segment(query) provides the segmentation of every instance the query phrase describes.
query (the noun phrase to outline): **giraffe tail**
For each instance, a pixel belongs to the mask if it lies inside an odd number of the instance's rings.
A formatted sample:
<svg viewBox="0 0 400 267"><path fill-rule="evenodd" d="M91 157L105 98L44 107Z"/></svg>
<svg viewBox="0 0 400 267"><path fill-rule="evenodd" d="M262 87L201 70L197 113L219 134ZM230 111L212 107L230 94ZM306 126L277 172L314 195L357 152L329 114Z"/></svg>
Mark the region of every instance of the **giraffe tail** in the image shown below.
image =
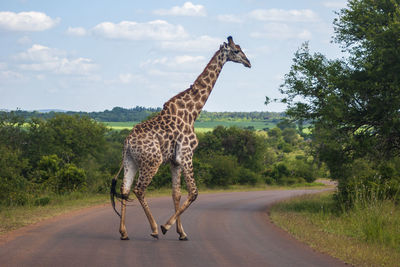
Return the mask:
<svg viewBox="0 0 400 267"><path fill-rule="evenodd" d="M114 210L119 217L121 217L120 213L116 210L115 203L115 197L120 198L121 198L121 194L118 194L116 191L116 186L118 177L123 167L123 163L121 161L121 165L120 168L118 172L114 177L112 180L110 191L110 194L111 204Z"/></svg>

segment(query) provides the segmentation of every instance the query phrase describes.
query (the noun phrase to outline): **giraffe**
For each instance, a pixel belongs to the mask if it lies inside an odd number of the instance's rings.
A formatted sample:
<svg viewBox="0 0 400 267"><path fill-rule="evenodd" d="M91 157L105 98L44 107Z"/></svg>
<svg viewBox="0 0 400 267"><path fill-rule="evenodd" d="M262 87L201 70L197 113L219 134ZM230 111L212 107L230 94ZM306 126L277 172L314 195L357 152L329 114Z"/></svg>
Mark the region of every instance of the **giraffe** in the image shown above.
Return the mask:
<svg viewBox="0 0 400 267"><path fill-rule="evenodd" d="M194 151L198 144L198 140L194 131L194 123L206 102L225 63L231 61L242 64L250 69L251 64L239 46L235 44L231 36L228 36L228 43L224 42L216 52L203 71L189 88L175 96L165 103L159 115L134 126L124 143L122 168L124 168L124 175L121 187L121 194L117 194L115 190L117 175L113 180L111 191L111 199L114 207L114 196L121 196L121 214L115 210L120 217L120 228L121 240L129 240L125 224L126 204L137 170L139 173L138 178L133 190L147 217L152 231L151 236L158 239L158 227L145 198L145 191L161 164L169 162L172 176L172 195L175 212L161 228L164 235L176 221L176 230L179 235L179 240L188 240L179 216L185 211L198 196L198 191L194 178L192 160ZM181 173L183 173L188 192L188 197L180 207L181 191Z"/></svg>

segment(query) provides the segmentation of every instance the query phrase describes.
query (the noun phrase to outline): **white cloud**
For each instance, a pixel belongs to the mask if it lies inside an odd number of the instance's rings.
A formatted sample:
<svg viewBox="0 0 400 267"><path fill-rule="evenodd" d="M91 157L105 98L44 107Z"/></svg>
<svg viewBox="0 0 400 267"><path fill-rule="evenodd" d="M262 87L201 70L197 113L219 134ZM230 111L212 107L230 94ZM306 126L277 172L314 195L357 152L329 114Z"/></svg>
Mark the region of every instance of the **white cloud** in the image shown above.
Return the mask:
<svg viewBox="0 0 400 267"><path fill-rule="evenodd" d="M252 11L247 15L251 18L262 21L274 21L281 22L279 21L286 22L305 22L316 21L318 17L316 13L309 9L294 10L274 9L257 9Z"/></svg>
<svg viewBox="0 0 400 267"><path fill-rule="evenodd" d="M254 52L258 55L268 55L272 53L272 50L270 46L264 45L259 47L258 47L254 49ZM249 55L248 56L249 58Z"/></svg>
<svg viewBox="0 0 400 267"><path fill-rule="evenodd" d="M128 84L132 82L134 77L134 75L129 73L124 73L126 74L119 74L119 81L124 84Z"/></svg>
<svg viewBox="0 0 400 267"><path fill-rule="evenodd" d="M218 46L223 43L223 40L219 38L216 38L205 35L204 35L197 38L179 41L164 41L160 44L162 49L167 50L179 51L192 52L216 50L220 47Z"/></svg>
<svg viewBox="0 0 400 267"><path fill-rule="evenodd" d="M175 6L170 9L163 9L155 10L153 13L157 15L162 15L183 16L205 16L207 15L205 7L201 5L196 5L190 2L185 2L182 7L178 6Z"/></svg>
<svg viewBox="0 0 400 267"><path fill-rule="evenodd" d="M311 32L305 29L302 30L296 34L296 37L299 39L311 39L312 35Z"/></svg>
<svg viewBox="0 0 400 267"><path fill-rule="evenodd" d="M0 62L0 70L4 70L7 69L7 63L3 62Z"/></svg>
<svg viewBox="0 0 400 267"><path fill-rule="evenodd" d="M264 30L260 32L254 32L250 33L250 36L256 38L265 38L277 40L298 39L310 39L312 36L311 32L305 29L294 29L290 27L286 24L280 23L270 23L265 25L264 26Z"/></svg>
<svg viewBox="0 0 400 267"><path fill-rule="evenodd" d="M117 24L110 22L104 22L97 25L91 30L98 35L106 38L115 39L140 40L171 40L185 38L187 34L184 29L181 25L174 25L162 20L156 20L143 23L140 23L132 21L123 21Z"/></svg>
<svg viewBox="0 0 400 267"><path fill-rule="evenodd" d="M36 44L35 44L25 52L20 53L15 57L17 60L28 61L46 62L59 60L58 59L59 56L65 56L65 52L55 49L50 48L42 45Z"/></svg>
<svg viewBox="0 0 400 267"><path fill-rule="evenodd" d="M37 76L36 74L36 79L39 80L43 81L44 79L45 81L46 77L44 74L38 74Z"/></svg>
<svg viewBox="0 0 400 267"><path fill-rule="evenodd" d="M202 56L194 56L185 55L181 56L176 56L172 62L172 64L178 65L185 64L192 64L204 62L204 59L206 59Z"/></svg>
<svg viewBox="0 0 400 267"><path fill-rule="evenodd" d="M26 44L30 44L32 42L30 38L28 36L24 36L20 38L17 40L17 43L22 45Z"/></svg>
<svg viewBox="0 0 400 267"><path fill-rule="evenodd" d="M4 12L0 12L0 28L10 31L43 31L51 28L55 26L60 20L59 18L52 19L44 13L40 12L35 12L35 11L15 13L13 12L6 11Z"/></svg>
<svg viewBox="0 0 400 267"><path fill-rule="evenodd" d="M1 80L19 80L23 78L23 75L17 72L12 71L8 70L4 71L0 71L0 74Z"/></svg>
<svg viewBox="0 0 400 267"><path fill-rule="evenodd" d="M337 9L341 8L345 8L347 4L347 2L345 1L326 1L328 2L324 2L321 4L325 7L330 8L336 8L334 9L339 8Z"/></svg>
<svg viewBox="0 0 400 267"><path fill-rule="evenodd" d="M182 68L186 68L194 65L197 69L199 63L204 63L205 58L202 56L196 56L184 55L182 56L176 56L172 58L164 57L145 61L145 62L141 63L141 67L145 67L149 66L160 65L171 68L175 68L177 67Z"/></svg>
<svg viewBox="0 0 400 267"><path fill-rule="evenodd" d="M82 27L68 27L67 31L66 32L67 34L75 36L85 36L87 33L86 29L85 29Z"/></svg>
<svg viewBox="0 0 400 267"><path fill-rule="evenodd" d="M218 15L216 19L222 22L233 23L242 23L243 21L244 20L240 17L236 15L230 14L222 14L224 15Z"/></svg>
<svg viewBox="0 0 400 267"><path fill-rule="evenodd" d="M19 73L8 69L8 64L4 62L0 62L0 83L1 81L12 80L20 80L23 78L22 74Z"/></svg>
<svg viewBox="0 0 400 267"><path fill-rule="evenodd" d="M97 68L97 65L93 63L91 59L79 57L80 58L68 58L65 52L59 50L36 44L35 44L25 52L19 54L14 58L18 61L23 61L23 63L19 64L19 68L23 70L36 71L46 71L55 73L59 74L72 75L88 75Z"/></svg>

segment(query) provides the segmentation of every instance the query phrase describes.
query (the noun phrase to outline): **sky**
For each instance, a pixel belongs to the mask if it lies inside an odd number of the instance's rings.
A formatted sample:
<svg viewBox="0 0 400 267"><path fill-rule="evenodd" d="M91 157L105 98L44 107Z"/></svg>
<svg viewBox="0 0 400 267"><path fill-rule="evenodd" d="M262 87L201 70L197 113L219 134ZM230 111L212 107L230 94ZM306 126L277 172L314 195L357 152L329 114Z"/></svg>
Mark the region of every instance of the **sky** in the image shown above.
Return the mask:
<svg viewBox="0 0 400 267"><path fill-rule="evenodd" d="M152 107L162 107L163 103L192 84L227 37L232 36L235 43L240 45L252 64L251 70L233 62L226 63L204 109L208 111L284 111L285 107L281 102L264 106L265 97L280 98L279 87L282 83L284 75L289 72L294 53L308 40L311 51L324 53L328 58L341 58L341 51L337 44L332 43L333 27L332 23L337 11L346 6L346 0L308 0L286 1L231 0L189 1L84 0L55 1L51 0L8 0L0 2L0 109L14 110L19 109L28 110L57 109L77 111L102 111L116 106L130 108L137 106Z"/></svg>

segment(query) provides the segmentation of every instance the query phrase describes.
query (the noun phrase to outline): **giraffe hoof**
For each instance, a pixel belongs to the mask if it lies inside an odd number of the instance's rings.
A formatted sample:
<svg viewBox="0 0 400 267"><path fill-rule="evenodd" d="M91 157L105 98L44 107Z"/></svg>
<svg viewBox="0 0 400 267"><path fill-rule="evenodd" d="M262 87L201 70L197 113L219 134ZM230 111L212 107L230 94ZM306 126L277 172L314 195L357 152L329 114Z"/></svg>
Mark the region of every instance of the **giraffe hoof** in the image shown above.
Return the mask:
<svg viewBox="0 0 400 267"><path fill-rule="evenodd" d="M121 236L120 239L123 240L129 240L129 237L127 236L125 237Z"/></svg>
<svg viewBox="0 0 400 267"><path fill-rule="evenodd" d="M151 236L156 239L158 240L159 238L158 234L153 234L152 232Z"/></svg>
<svg viewBox="0 0 400 267"><path fill-rule="evenodd" d="M190 240L186 237L188 236L183 236L185 237L179 237L179 240L182 241L186 241Z"/></svg>
<svg viewBox="0 0 400 267"><path fill-rule="evenodd" d="M168 230L168 229L165 228L164 225L162 225L160 226L163 234L164 236Z"/></svg>

